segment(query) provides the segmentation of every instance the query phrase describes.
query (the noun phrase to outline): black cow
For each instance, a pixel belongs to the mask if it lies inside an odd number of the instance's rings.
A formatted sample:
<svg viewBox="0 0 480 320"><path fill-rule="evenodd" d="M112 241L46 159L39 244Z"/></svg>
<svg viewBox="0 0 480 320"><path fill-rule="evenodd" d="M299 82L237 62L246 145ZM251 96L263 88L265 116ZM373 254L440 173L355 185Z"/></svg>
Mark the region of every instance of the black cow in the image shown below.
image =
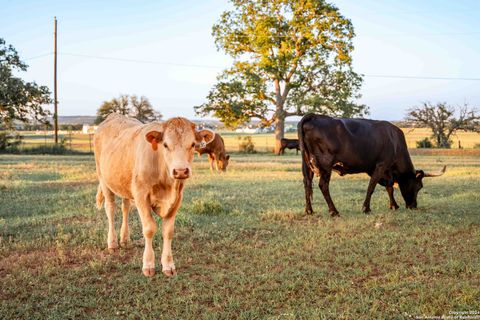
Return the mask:
<svg viewBox="0 0 480 320"><path fill-rule="evenodd" d="M283 155L286 148L289 149L296 149L296 153L298 156L298 152L300 149L299 144L299 140L297 139L290 139L282 138L281 141L281 146L280 151Z"/></svg>
<svg viewBox="0 0 480 320"><path fill-rule="evenodd" d="M423 186L422 181L423 177L430 177L442 175L445 171L445 166L440 174L428 174L421 170L415 170L409 154L403 132L397 127L386 121L359 119L335 118L321 115L306 114L298 124L298 133L300 146L302 154L302 169L304 182L306 205L305 212L309 214L313 213L311 202L313 192L312 187L313 174L320 176L319 186L328 205L331 217L339 214L329 194L329 183L332 170L336 171L342 176L346 174L366 173L371 177L363 207L365 213L370 212L370 199L377 183L385 187L390 197L390 209L399 209L393 194L393 183L398 183L402 195L408 208L417 208L417 194Z"/></svg>

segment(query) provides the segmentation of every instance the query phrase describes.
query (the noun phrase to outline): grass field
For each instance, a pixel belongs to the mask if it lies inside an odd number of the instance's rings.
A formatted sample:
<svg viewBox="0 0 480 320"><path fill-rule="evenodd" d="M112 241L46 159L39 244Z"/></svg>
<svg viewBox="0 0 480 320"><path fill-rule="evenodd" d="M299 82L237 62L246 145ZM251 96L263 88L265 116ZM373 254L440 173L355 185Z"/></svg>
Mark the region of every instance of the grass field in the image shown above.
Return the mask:
<svg viewBox="0 0 480 320"><path fill-rule="evenodd" d="M256 150L260 152L273 152L274 146L274 134L241 134L227 131L220 133L224 139L227 150L231 152L238 151L239 142L238 137L251 136L255 145ZM70 149L87 152L91 150L91 136L84 134L80 134L76 133L71 135L61 135L66 138L66 146ZM458 132L458 135L452 137L452 149L458 149L460 139L462 148L468 149L473 148L476 144L480 144L480 134L473 132ZM22 134L24 137L22 148L30 148L32 147L53 144L53 135L49 134L45 135L40 133L36 134L29 132L23 132ZM416 142L431 136L431 131L426 128L411 129L406 127L404 130L406 137L408 148L416 148ZM286 138L297 138L297 132L292 133L286 133Z"/></svg>
<svg viewBox="0 0 480 320"><path fill-rule="evenodd" d="M304 216L303 186L300 170L300 157L290 154L283 157L268 155L233 155L228 173L222 175L210 174L206 159L195 160L193 178L186 188L184 201L178 216L173 248L179 275L174 278L166 278L158 272L152 279L145 278L141 271L142 252L140 223L136 212L130 215L133 246L110 254L106 249L106 215L94 208L96 181L93 156L26 156L0 155L0 319L126 318L181 319L403 319L419 316L447 315L461 311L480 311L480 157L476 155L413 155L414 163L420 168L435 170L447 164L447 172L443 177L426 179L419 197L419 210L406 210L397 189L396 196L401 208L396 212L388 210L388 197L384 190L377 188L372 200L372 215L361 214L361 207L367 185L367 177L363 175L333 177L330 192L342 216L334 220L327 215L326 205L317 187L314 192L314 215ZM157 233L154 244L159 259L162 237ZM122 219L117 210L117 228Z"/></svg>

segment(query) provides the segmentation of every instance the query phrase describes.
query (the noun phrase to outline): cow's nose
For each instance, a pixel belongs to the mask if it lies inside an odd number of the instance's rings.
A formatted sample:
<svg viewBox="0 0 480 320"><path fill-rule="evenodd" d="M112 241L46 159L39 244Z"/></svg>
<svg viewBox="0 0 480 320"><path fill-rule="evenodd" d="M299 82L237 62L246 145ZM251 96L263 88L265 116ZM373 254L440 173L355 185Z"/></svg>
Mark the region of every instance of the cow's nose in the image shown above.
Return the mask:
<svg viewBox="0 0 480 320"><path fill-rule="evenodd" d="M173 169L173 177L176 179L185 179L189 177L190 172L189 168L184 168L180 169Z"/></svg>

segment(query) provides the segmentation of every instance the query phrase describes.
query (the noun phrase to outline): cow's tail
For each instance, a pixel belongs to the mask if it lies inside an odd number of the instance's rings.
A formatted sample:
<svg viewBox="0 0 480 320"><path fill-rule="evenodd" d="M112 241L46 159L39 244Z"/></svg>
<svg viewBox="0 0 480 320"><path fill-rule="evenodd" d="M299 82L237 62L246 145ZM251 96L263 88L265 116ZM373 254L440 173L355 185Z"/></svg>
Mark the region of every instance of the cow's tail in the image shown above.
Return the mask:
<svg viewBox="0 0 480 320"><path fill-rule="evenodd" d="M98 210L101 210L102 208L103 203L105 199L103 193L102 189L100 184L99 184L97 189L96 200L96 206Z"/></svg>
<svg viewBox="0 0 480 320"><path fill-rule="evenodd" d="M310 165L311 153L307 146L305 142L304 124L312 119L316 115L309 113L304 116L300 121L297 128L299 143L302 159L302 170L304 183L306 203L306 213L312 213L311 205L311 201L313 198L313 189L312 184L313 176L313 172Z"/></svg>
<svg viewBox="0 0 480 320"><path fill-rule="evenodd" d="M309 163L310 159L310 153L307 146L306 145L304 139L304 131L303 127L305 123L315 117L315 114L311 113L308 113L302 118L298 124L297 128L298 134L299 144L302 156L302 161L305 161L308 167L310 167Z"/></svg>

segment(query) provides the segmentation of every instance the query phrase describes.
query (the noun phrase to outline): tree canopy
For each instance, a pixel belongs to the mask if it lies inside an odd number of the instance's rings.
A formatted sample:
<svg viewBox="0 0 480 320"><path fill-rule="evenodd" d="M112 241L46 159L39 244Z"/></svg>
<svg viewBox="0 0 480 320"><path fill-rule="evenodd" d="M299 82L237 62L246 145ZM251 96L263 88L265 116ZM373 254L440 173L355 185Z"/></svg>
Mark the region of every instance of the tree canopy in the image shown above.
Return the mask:
<svg viewBox="0 0 480 320"><path fill-rule="evenodd" d="M421 106L417 106L410 109L407 115L407 120L418 126L427 127L432 130L432 137L437 147L442 148L450 148L452 142L450 138L457 130L472 131L480 133L480 113L466 104L456 108L444 102L442 103L433 104L429 102L424 102Z"/></svg>
<svg viewBox="0 0 480 320"><path fill-rule="evenodd" d="M117 98L114 98L109 101L104 101L97 111L97 117L94 123L98 124L104 120L110 113L117 113L129 116L137 119L145 123L161 119L162 117L161 113L154 110L153 107L147 98L144 96L139 97L135 95L130 96L128 95L121 95Z"/></svg>
<svg viewBox="0 0 480 320"><path fill-rule="evenodd" d="M40 86L33 82L27 82L16 76L14 76L14 72L25 72L28 67L20 58L17 52L13 46L7 45L4 39L0 38L0 125L9 128L13 127L15 121L26 122L34 120L46 122L46 118L50 113L44 109L44 105L51 103L50 92L46 86Z"/></svg>
<svg viewBox="0 0 480 320"><path fill-rule="evenodd" d="M222 72L207 97L207 102L194 108L199 115L213 114L229 127L234 127L257 117L265 126L275 124L278 151L280 140L283 136L285 118L296 115L300 116L310 112L349 117L364 114L367 110L366 106L356 103L362 81L361 76L354 72L351 67L354 31L350 20L341 15L336 7L321 0L232 0L233 9L222 14L220 20L213 27L213 34L218 50L222 50L234 59L232 67Z"/></svg>

